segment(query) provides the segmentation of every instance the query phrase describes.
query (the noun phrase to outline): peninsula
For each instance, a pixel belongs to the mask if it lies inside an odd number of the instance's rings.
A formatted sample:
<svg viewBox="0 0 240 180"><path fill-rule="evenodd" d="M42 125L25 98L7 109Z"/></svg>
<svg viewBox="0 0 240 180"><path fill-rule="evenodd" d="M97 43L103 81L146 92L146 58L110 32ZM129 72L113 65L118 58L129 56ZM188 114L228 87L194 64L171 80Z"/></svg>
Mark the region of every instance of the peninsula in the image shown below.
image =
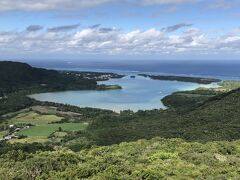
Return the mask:
<svg viewBox="0 0 240 180"><path fill-rule="evenodd" d="M180 76L174 76L158 75L154 75L142 74L138 74L139 76L148 77L154 80L163 80L174 81L187 82L203 84L210 84L216 82L221 82L221 80L220 79L200 77L196 77Z"/></svg>

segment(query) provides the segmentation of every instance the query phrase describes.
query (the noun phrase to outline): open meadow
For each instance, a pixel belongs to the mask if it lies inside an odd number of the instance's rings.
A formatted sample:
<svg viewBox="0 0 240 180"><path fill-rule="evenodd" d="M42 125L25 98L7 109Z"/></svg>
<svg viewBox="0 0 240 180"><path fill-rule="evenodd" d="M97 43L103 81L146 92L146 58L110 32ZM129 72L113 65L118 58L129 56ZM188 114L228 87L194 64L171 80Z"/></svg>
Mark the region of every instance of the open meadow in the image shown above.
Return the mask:
<svg viewBox="0 0 240 180"><path fill-rule="evenodd" d="M88 125L88 123L80 122L82 123L59 122L65 118L63 117L52 113L53 114L42 114L35 111L28 109L30 110L20 111L19 113L13 114L10 118L5 120L2 124L6 127L12 127L14 132L17 128L18 130L13 134L15 135L22 138L13 138L9 141L12 143L32 143L34 142L43 143L51 140L50 137L52 135L60 140L67 134L67 132L83 131ZM0 137L2 138L6 135L10 133L10 131L5 130L1 130L3 131L0 131Z"/></svg>

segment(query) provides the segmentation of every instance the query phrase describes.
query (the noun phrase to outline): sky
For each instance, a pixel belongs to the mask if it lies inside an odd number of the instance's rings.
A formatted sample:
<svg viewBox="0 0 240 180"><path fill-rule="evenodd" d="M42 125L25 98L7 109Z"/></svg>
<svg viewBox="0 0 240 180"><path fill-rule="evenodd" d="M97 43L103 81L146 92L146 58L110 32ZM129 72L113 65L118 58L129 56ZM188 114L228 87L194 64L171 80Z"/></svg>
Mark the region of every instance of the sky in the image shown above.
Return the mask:
<svg viewBox="0 0 240 180"><path fill-rule="evenodd" d="M130 60L176 60L180 59L199 60L240 60L240 0L50 0L0 0L0 58L9 60L16 59L56 59L60 59L79 60L83 59Z"/></svg>

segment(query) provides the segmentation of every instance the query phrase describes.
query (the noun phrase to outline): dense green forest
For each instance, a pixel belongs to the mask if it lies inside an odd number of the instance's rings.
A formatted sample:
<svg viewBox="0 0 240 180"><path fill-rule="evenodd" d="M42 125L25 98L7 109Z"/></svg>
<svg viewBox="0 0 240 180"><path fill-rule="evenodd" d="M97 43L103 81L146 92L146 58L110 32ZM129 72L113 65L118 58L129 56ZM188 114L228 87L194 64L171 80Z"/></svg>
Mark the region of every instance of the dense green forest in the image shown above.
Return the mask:
<svg viewBox="0 0 240 180"><path fill-rule="evenodd" d="M221 87L214 89L201 88L191 91L177 92L163 99L163 103L170 108L163 110L139 111L135 113L131 111L123 111L118 113L108 110L85 108L48 102L40 102L25 96L33 91L44 90L38 87L39 83L50 83L53 79L58 83L63 83L59 89L66 88L96 88L96 82L103 74L87 75L92 78L84 78L87 74L76 77L76 74L33 68L25 64L20 68L26 70L20 71L11 63L3 66L6 74L0 79L2 93L0 104L0 138L6 138L0 142L0 179L239 179L240 153L240 83L236 81L225 81L220 83ZM11 71L15 71L16 75L7 75ZM73 80L65 85L66 79ZM45 88L44 91L52 90L52 88ZM118 78L122 76L109 75ZM25 77L31 73L32 77ZM27 89L23 87L32 87ZM15 76L19 76L14 80Z"/></svg>
<svg viewBox="0 0 240 180"><path fill-rule="evenodd" d="M12 93L18 91L22 91L27 94L35 92L44 92L55 91L72 90L95 89L105 90L106 89L110 89L112 88L104 85L98 86L96 81L105 80L112 78L120 78L124 76L111 73L100 73L78 72L72 72L62 71L48 70L40 68L34 68L27 64L23 63L7 61L0 61L0 97L7 93ZM113 87L114 89L117 87Z"/></svg>
<svg viewBox="0 0 240 180"><path fill-rule="evenodd" d="M53 70L49 70L37 68L34 68L27 64L14 62L2 61L4 62L0 62L0 90L1 94L6 93L14 92L17 90L27 90L25 89L33 90L31 89L38 90L50 90L48 91L63 89L61 90L68 89L77 89L96 88L96 82L91 80L79 79L72 75L64 74Z"/></svg>
<svg viewBox="0 0 240 180"><path fill-rule="evenodd" d="M125 143L124 142L117 145L90 148L76 152L66 149L58 148L53 151L40 151L32 153L27 153L21 150L11 150L0 156L0 178L3 179L93 179L97 180L102 179L147 179L151 180L160 179L239 179L240 153L239 147L240 141L226 142L228 141L216 142L209 142L204 144L193 142L190 143L180 139L169 139L156 138L149 140L139 140L135 142Z"/></svg>

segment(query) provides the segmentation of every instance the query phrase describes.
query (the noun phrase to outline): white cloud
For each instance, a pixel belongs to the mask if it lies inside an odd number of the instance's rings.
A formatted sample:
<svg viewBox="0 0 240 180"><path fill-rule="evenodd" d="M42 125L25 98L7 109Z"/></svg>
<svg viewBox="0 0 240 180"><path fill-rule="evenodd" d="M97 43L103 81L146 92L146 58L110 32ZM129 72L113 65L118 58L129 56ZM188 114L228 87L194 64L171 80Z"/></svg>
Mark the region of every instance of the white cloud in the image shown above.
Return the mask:
<svg viewBox="0 0 240 180"><path fill-rule="evenodd" d="M13 0L1 0L0 3L0 11L18 10L31 11L37 11L50 10L54 10L69 9L82 8L91 7L103 4L108 2L115 1L113 0Z"/></svg>
<svg viewBox="0 0 240 180"><path fill-rule="evenodd" d="M225 10L230 9L235 7L239 7L240 3L240 1L238 0L214 0L211 2L209 2L209 5L208 3L207 8L212 9L221 9Z"/></svg>
<svg viewBox="0 0 240 180"><path fill-rule="evenodd" d="M162 4L179 4L194 3L200 1L198 0L142 0L143 4L147 5Z"/></svg>
<svg viewBox="0 0 240 180"><path fill-rule="evenodd" d="M9 11L13 10L30 11L35 11L56 10L69 10L82 8L86 8L93 7L108 3L130 4L139 5L178 5L192 3L198 2L203 0L1 0L0 3L0 11Z"/></svg>
<svg viewBox="0 0 240 180"><path fill-rule="evenodd" d="M87 29L76 30L70 33L42 31L36 31L32 32L28 31L18 32L0 32L0 52L6 52L10 54L17 54L20 52L28 54L29 53L37 53L46 54L53 53L79 55L126 55L161 55L165 54L174 55L187 53L188 54L213 54L236 53L240 54L240 35L237 33L230 33L223 35L225 36L212 37L204 33L200 29L190 28L180 34L170 35L154 28L144 31L136 30L128 32L117 30L107 31L103 33L99 28L85 28Z"/></svg>

